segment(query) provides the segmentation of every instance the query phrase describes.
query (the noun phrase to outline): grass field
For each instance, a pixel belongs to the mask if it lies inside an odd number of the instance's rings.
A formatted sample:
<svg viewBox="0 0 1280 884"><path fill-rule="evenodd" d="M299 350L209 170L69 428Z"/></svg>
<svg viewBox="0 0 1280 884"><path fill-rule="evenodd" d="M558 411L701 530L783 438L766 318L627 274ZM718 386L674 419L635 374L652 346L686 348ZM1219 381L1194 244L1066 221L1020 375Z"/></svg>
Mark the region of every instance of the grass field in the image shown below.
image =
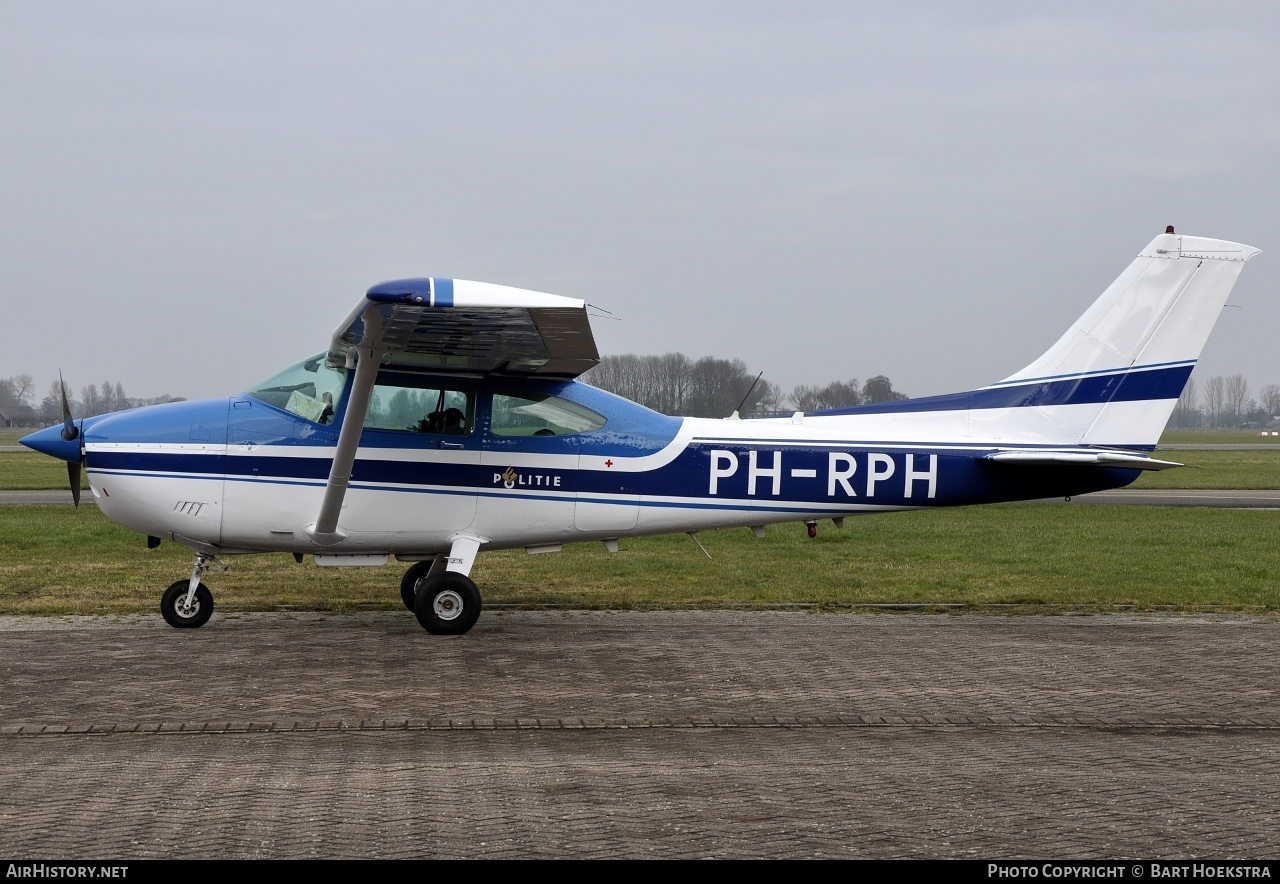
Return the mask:
<svg viewBox="0 0 1280 884"><path fill-rule="evenodd" d="M1198 450L1157 451L1155 457L1182 463L1183 467L1158 471L1145 471L1130 487L1137 489L1188 489L1261 490L1280 489L1280 446L1275 450L1242 451Z"/></svg>
<svg viewBox="0 0 1280 884"><path fill-rule="evenodd" d="M568 545L562 553L531 556L520 550L481 554L472 573L489 604L578 608L663 608L800 605L834 608L861 605L1009 605L1032 609L1061 606L1083 610L1128 605L1143 609L1173 608L1280 611L1280 545L1275 543L1276 515L1267 511L1041 504L1011 504L850 518L842 531L824 521L817 540L809 540L800 524L771 527L762 541L745 529L700 534L711 561L684 535L623 540L621 553L610 555L598 544ZM164 587L189 573L191 552L173 543L147 553L142 537L112 524L91 507L29 506L0 508L0 614L119 613L155 610ZM380 568L320 568L277 554L228 558L232 570L205 578L223 608L262 611L284 606L327 611L400 607L398 583L403 563Z"/></svg>

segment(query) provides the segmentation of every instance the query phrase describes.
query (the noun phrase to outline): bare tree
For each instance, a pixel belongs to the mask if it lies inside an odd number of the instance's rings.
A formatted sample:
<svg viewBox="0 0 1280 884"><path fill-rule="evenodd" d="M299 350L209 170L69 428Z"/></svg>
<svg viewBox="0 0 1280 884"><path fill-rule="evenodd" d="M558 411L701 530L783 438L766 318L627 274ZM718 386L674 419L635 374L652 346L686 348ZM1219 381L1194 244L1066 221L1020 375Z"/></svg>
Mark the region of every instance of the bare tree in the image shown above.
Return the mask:
<svg viewBox="0 0 1280 884"><path fill-rule="evenodd" d="M858 380L854 378L846 382L840 380L821 387L800 385L793 390L791 398L797 411L810 412L844 408L858 405L863 402L862 388Z"/></svg>
<svg viewBox="0 0 1280 884"><path fill-rule="evenodd" d="M670 352L655 359L652 366L653 373L652 386L656 410L669 414L679 413L683 409L691 388L693 365L692 361L682 353Z"/></svg>
<svg viewBox="0 0 1280 884"><path fill-rule="evenodd" d="M862 393L864 403L876 403L900 400L908 398L906 394L893 390L890 379L884 376L876 376L869 379L864 385Z"/></svg>
<svg viewBox="0 0 1280 884"><path fill-rule="evenodd" d="M599 364L583 375L583 380L593 385L642 404L647 404L648 392L644 375L643 357L632 354L604 356Z"/></svg>
<svg viewBox="0 0 1280 884"><path fill-rule="evenodd" d="M1170 418L1170 425L1175 428L1192 428L1199 427L1203 420L1203 416L1198 405L1197 385L1194 378L1189 378L1174 408Z"/></svg>
<svg viewBox="0 0 1280 884"><path fill-rule="evenodd" d="M81 388L81 398L80 403L83 414L79 416L93 416L101 413L101 398L97 386L93 383Z"/></svg>
<svg viewBox="0 0 1280 884"><path fill-rule="evenodd" d="M728 417L743 402L741 412L752 411L758 398L757 392L753 389L749 398L742 402L755 378L748 374L745 363L737 359L732 360L705 357L694 362L691 377L690 391L683 413L693 416L706 417Z"/></svg>
<svg viewBox="0 0 1280 884"><path fill-rule="evenodd" d="M1244 419L1247 412L1248 392L1248 386L1247 381L1243 375L1237 374L1226 377L1224 386L1227 420L1231 426L1238 426Z"/></svg>
<svg viewBox="0 0 1280 884"><path fill-rule="evenodd" d="M24 373L12 376L7 379L0 380L0 402L21 405L31 405L34 388L34 380L31 374Z"/></svg>
<svg viewBox="0 0 1280 884"><path fill-rule="evenodd" d="M1273 420L1280 415L1280 387L1274 384L1270 384L1262 388L1259 394L1260 400L1259 404L1266 413L1269 418Z"/></svg>
<svg viewBox="0 0 1280 884"><path fill-rule="evenodd" d="M114 382L104 381L101 386L99 391L100 401L100 413L108 413L120 410L120 406L116 402Z"/></svg>
<svg viewBox="0 0 1280 884"><path fill-rule="evenodd" d="M759 383L759 400L755 409L765 413L778 413L787 409L787 399L779 386L762 378Z"/></svg>
<svg viewBox="0 0 1280 884"><path fill-rule="evenodd" d="M45 397L41 400L40 409L42 419L49 423L54 423L62 420L61 404L62 400L62 388L60 382L56 380L51 382L49 389Z"/></svg>
<svg viewBox="0 0 1280 884"><path fill-rule="evenodd" d="M1204 393L1204 407L1207 426L1218 427L1222 425L1226 409L1226 386L1225 379L1221 376L1213 376L1206 382Z"/></svg>

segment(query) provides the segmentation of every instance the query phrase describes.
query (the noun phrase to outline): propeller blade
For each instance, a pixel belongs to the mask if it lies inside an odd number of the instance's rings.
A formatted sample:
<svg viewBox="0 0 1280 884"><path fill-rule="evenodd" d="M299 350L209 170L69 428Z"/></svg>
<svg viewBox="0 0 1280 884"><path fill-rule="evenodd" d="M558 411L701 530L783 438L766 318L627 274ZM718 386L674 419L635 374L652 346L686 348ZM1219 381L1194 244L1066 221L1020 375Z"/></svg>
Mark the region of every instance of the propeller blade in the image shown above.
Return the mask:
<svg viewBox="0 0 1280 884"><path fill-rule="evenodd" d="M75 426L72 418L65 386L65 384L59 371L59 381L61 393L61 402L63 422L64 427L61 433L63 439L69 442L75 440L79 435L79 431Z"/></svg>
<svg viewBox="0 0 1280 884"><path fill-rule="evenodd" d="M77 509L80 501L81 489L81 464L78 462L74 463L68 462L67 466L68 476L74 505Z"/></svg>
<svg viewBox="0 0 1280 884"><path fill-rule="evenodd" d="M80 429L75 426L71 412L64 381L59 370L59 382L61 394L61 403L63 422L61 437L68 442L76 440L80 435ZM81 442L80 451L80 459L74 463L69 461L67 466L69 482L72 494L74 506L78 508L80 502L81 486L81 477L83 458L83 445Z"/></svg>

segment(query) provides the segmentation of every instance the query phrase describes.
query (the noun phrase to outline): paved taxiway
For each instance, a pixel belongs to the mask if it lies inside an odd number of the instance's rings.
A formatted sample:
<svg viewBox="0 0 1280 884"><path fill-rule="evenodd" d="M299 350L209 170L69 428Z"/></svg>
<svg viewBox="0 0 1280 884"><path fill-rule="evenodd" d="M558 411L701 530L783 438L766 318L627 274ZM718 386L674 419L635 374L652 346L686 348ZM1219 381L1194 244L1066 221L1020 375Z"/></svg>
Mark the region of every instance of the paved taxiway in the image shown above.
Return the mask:
<svg viewBox="0 0 1280 884"><path fill-rule="evenodd" d="M406 612L344 616L219 614L200 631L172 631L156 617L0 619L0 855L50 858L239 857L1276 857L1280 852L1280 622L1273 618L1190 616L959 616L760 613L486 613L474 631L458 638L428 637Z"/></svg>

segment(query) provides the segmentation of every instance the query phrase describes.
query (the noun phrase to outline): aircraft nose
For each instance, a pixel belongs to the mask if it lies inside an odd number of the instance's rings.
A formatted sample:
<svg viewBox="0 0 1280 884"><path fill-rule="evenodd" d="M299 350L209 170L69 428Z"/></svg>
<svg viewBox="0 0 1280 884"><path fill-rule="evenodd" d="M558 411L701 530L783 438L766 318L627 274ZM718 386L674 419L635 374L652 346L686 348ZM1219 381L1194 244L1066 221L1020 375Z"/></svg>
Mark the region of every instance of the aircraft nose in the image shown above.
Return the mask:
<svg viewBox="0 0 1280 884"><path fill-rule="evenodd" d="M36 451L77 465L81 459L81 439L77 438L70 441L65 440L62 436L63 424L58 424L28 435L20 439L20 443Z"/></svg>

